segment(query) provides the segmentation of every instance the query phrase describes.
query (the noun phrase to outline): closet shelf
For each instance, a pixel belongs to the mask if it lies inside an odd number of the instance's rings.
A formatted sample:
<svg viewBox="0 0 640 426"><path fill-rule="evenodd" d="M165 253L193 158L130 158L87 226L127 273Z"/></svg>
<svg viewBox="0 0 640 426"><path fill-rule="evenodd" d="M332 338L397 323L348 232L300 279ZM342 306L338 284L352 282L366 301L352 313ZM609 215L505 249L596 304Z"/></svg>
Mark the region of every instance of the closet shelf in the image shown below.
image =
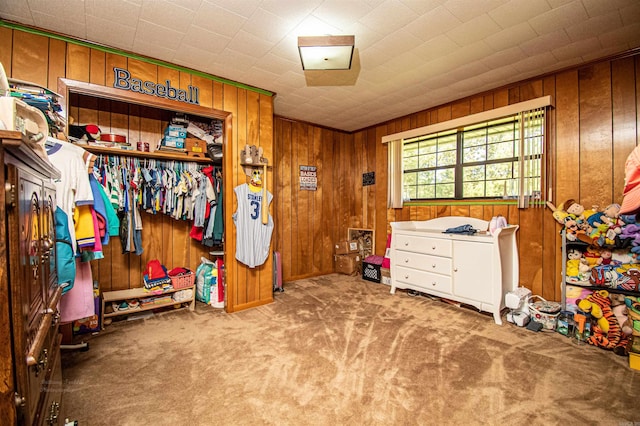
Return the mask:
<svg viewBox="0 0 640 426"><path fill-rule="evenodd" d="M94 154L113 155L131 157L154 159L169 161L175 161L192 162L210 164L214 162L209 157L197 157L185 155L160 152L146 152L131 150L127 150L115 148L97 147L89 145L81 145L85 150Z"/></svg>
<svg viewBox="0 0 640 426"><path fill-rule="evenodd" d="M114 291L104 291L102 297L102 318L107 318L128 315L146 311L159 309L175 305L182 307L187 303L188 309L193 311L195 307L195 285L188 287L167 290L161 293L155 293L147 291L143 288L137 288ZM160 297L190 288L193 292L193 297L189 299L181 301L173 301L146 306L120 311L105 313L105 308L107 303L118 301L125 301L131 299L139 299L155 297ZM104 327L104 320L101 322Z"/></svg>

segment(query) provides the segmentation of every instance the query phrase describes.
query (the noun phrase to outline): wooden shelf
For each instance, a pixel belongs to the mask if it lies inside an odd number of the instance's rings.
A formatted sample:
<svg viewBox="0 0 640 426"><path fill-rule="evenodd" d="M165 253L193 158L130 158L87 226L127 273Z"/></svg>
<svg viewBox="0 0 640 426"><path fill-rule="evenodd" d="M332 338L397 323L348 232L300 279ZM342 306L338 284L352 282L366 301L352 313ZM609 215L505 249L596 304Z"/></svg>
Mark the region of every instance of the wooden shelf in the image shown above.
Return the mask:
<svg viewBox="0 0 640 426"><path fill-rule="evenodd" d="M101 323L104 328L104 318L109 318L134 314L140 312L149 311L177 305L181 305L188 303L189 310L193 311L195 307L195 285L187 287L167 290L161 293L155 293L147 291L143 288L137 288L124 290L103 292L102 297L102 319ZM174 293L185 289L191 289L193 292L193 297L189 299L181 301L174 301L153 305L124 310L125 311L116 311L109 313L105 313L105 304L116 301L123 301L131 299L138 299L152 297L160 297Z"/></svg>
<svg viewBox="0 0 640 426"><path fill-rule="evenodd" d="M178 161L202 163L214 163L209 157L199 157L189 156L185 154L172 153L158 152L160 151L150 152L145 152L134 150L127 150L115 148L99 147L88 145L78 145L83 147L87 151L99 155L110 155L132 157L154 159L169 161Z"/></svg>

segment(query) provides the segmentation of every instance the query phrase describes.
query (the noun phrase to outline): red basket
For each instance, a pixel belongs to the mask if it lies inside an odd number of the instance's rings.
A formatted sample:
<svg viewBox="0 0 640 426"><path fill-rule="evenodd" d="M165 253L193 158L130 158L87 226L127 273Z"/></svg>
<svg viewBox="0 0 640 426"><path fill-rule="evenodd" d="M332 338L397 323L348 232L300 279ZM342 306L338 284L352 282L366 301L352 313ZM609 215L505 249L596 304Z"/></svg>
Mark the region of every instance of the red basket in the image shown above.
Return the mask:
<svg viewBox="0 0 640 426"><path fill-rule="evenodd" d="M190 272L177 275L173 276L170 276L173 288L176 289L191 287L194 285L195 279L195 273L191 271Z"/></svg>

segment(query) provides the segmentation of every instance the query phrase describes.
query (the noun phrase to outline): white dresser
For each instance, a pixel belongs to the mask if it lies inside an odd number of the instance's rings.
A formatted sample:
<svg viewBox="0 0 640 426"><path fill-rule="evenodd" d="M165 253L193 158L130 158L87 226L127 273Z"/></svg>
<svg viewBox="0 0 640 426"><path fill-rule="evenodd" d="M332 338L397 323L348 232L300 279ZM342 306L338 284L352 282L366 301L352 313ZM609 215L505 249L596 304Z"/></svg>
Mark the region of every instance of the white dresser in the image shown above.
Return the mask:
<svg viewBox="0 0 640 426"><path fill-rule="evenodd" d="M391 267L391 294L397 289L411 289L473 306L479 310L493 313L496 324L502 324L501 311L504 307L504 294L518 287L519 269L516 233L518 226L514 225L499 229L492 235L487 232L489 222L479 219L464 217L449 216L425 221L392 222ZM472 235L442 233L447 229L467 224L482 232Z"/></svg>

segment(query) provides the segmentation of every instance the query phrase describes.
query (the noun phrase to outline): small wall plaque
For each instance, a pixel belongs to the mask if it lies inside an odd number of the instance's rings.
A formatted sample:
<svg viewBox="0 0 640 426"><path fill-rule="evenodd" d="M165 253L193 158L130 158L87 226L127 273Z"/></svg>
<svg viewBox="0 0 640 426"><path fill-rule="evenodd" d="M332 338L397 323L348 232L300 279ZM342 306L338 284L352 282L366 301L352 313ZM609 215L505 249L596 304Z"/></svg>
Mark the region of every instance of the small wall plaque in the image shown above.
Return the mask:
<svg viewBox="0 0 640 426"><path fill-rule="evenodd" d="M375 184L375 172L369 172L363 174L363 186L367 186Z"/></svg>

